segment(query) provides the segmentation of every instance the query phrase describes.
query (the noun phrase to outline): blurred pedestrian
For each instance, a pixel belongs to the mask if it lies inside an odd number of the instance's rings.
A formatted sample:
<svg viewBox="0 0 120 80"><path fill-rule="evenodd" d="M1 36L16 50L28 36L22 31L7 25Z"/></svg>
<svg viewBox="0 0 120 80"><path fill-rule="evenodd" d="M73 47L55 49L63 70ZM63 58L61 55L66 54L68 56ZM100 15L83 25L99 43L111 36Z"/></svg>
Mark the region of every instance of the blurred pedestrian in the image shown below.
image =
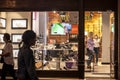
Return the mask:
<svg viewBox="0 0 120 80"><path fill-rule="evenodd" d="M22 36L22 40L19 45L18 61L18 69L17 74L18 80L38 80L36 73L35 66L35 62L32 49L31 50L31 46L35 45L36 39L36 33L35 32L31 30L28 30L24 32Z"/></svg>
<svg viewBox="0 0 120 80"><path fill-rule="evenodd" d="M87 68L91 68L91 63L93 59L94 55L94 43L93 36L93 32L89 32L89 36L87 40L87 53L88 57L87 64Z"/></svg>
<svg viewBox="0 0 120 80"><path fill-rule="evenodd" d="M13 80L17 80L16 76L15 75L14 66L13 53L13 48L12 43L10 39L10 34L8 33L4 33L3 39L5 43L5 45L2 51L2 55L1 53L0 56L4 57L3 58L3 65L1 75L1 80L6 80L6 76L8 72L13 78Z"/></svg>

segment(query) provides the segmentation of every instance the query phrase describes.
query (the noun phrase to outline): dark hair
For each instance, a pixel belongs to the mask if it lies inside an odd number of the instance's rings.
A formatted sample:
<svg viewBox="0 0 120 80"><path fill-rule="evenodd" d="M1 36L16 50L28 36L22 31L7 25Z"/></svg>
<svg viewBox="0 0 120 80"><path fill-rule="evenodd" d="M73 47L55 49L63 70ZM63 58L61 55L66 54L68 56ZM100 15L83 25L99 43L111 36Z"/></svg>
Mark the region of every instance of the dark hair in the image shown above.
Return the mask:
<svg viewBox="0 0 120 80"><path fill-rule="evenodd" d="M65 22L65 20L62 20L62 22Z"/></svg>
<svg viewBox="0 0 120 80"><path fill-rule="evenodd" d="M4 33L4 37L7 41L11 42L10 38L10 34L8 33Z"/></svg>
<svg viewBox="0 0 120 80"><path fill-rule="evenodd" d="M36 38L36 33L32 30L26 30L23 34L22 36L22 40L19 44L19 48L21 45L23 41L24 44L29 46L29 44L31 40Z"/></svg>

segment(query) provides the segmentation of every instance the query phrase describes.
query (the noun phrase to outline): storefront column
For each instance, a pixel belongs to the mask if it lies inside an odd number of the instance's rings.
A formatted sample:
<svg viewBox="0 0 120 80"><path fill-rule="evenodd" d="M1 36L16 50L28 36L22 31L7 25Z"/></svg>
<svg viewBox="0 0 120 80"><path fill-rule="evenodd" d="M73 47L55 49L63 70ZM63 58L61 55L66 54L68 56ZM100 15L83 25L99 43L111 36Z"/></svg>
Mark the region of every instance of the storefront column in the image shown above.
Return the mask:
<svg viewBox="0 0 120 80"><path fill-rule="evenodd" d="M118 80L120 80L120 76L119 75L120 75L120 0L118 0L118 68L116 69L116 72L115 72L117 75L115 77L118 78ZM117 72L118 71L118 72ZM118 73L118 74L117 74Z"/></svg>
<svg viewBox="0 0 120 80"><path fill-rule="evenodd" d="M84 0L79 0L79 20L78 33L78 67L79 73L78 71L79 77L80 79L84 79L85 77L84 72L85 74L84 70L85 72L85 67L84 54Z"/></svg>
<svg viewBox="0 0 120 80"><path fill-rule="evenodd" d="M109 11L107 12L103 12L102 15L102 63L106 63L104 64L109 63L110 63L110 12Z"/></svg>
<svg viewBox="0 0 120 80"><path fill-rule="evenodd" d="M47 29L48 17L47 12L39 12L39 31L40 37L42 41L42 43L44 46L44 48L47 43ZM44 55L46 55L46 50L42 53L44 53L43 58L43 61L45 56Z"/></svg>
<svg viewBox="0 0 120 80"><path fill-rule="evenodd" d="M47 34L47 22L48 24L47 20L48 22L48 17L47 12L39 12L39 34L42 36L43 40L42 40L44 44L47 44L47 36L46 38Z"/></svg>

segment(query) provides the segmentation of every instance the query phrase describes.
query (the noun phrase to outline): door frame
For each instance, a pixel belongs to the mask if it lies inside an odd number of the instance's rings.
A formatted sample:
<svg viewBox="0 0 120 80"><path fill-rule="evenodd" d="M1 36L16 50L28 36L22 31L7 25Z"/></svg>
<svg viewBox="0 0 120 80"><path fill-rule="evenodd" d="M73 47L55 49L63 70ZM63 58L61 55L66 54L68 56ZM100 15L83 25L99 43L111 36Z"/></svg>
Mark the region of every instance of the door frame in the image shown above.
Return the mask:
<svg viewBox="0 0 120 80"><path fill-rule="evenodd" d="M1 0L0 3L0 11L50 11L54 10L63 11L78 11L79 13L79 19L78 36L78 45L79 43L78 50L78 54L79 52L78 59L79 57L78 66L78 71L61 71L63 72L55 71L41 71L39 72L40 76L47 77L45 76L52 77L79 77L80 79L84 79L84 12L87 11L104 11L111 10L115 12L115 43L114 48L115 46L115 52L114 50L115 56L114 60L115 62L115 67L114 65L115 73L115 77L117 80L118 76L118 45L118 21L117 0L109 0L109 5L107 0L75 0L77 1L71 0L50 0L52 1L46 0L23 0L25 1L19 0ZM64 3L66 4L63 4ZM66 74L63 74L64 73ZM55 74L57 75L54 75Z"/></svg>

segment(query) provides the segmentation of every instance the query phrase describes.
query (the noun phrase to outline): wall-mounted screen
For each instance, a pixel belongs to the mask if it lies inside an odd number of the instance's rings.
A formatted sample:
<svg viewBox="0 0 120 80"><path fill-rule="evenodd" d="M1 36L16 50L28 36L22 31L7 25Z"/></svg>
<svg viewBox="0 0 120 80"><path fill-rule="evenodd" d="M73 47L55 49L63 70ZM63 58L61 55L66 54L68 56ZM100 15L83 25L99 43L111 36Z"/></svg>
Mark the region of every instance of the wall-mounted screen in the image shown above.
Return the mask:
<svg viewBox="0 0 120 80"><path fill-rule="evenodd" d="M60 23L53 23L51 26L51 35L66 35L65 29L63 25Z"/></svg>
<svg viewBox="0 0 120 80"><path fill-rule="evenodd" d="M72 30L72 28L71 24L67 23L53 23L51 26L51 35L67 35L65 34Z"/></svg>

